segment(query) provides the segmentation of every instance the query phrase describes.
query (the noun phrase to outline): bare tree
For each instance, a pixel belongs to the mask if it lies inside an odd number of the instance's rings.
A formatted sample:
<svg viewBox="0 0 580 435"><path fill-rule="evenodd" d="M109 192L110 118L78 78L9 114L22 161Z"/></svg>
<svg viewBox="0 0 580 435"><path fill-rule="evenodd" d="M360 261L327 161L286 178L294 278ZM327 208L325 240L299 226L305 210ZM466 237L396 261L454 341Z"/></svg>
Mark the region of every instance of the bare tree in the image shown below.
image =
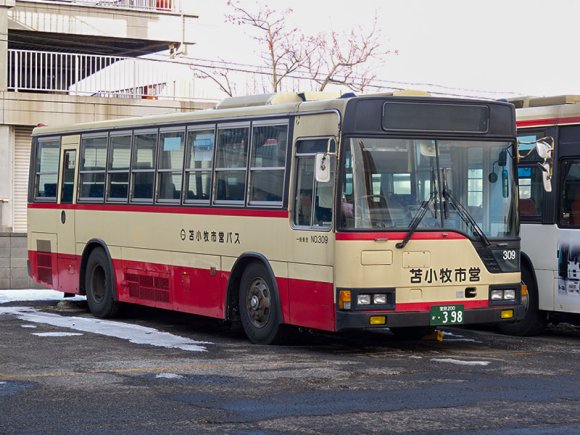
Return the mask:
<svg viewBox="0 0 580 435"><path fill-rule="evenodd" d="M276 92L280 90L281 81L302 67L313 47L310 43L305 43L305 39L296 27L287 27L286 18L293 10L289 8L281 11L274 10L263 4L258 11L254 12L249 9L242 7L240 0L229 0L228 4L234 11L226 16L227 21L235 24L249 26L258 32L251 37L264 47L261 57L270 70L272 90Z"/></svg>
<svg viewBox="0 0 580 435"><path fill-rule="evenodd" d="M345 34L340 34L334 31L327 34L322 33L315 37L312 42L318 47L306 60L305 65L310 79L318 84L318 90L322 91L330 84L336 84L344 86L354 91L363 91L377 77L369 63L373 61L378 62L391 52L381 49L381 33L377 27L377 16L375 15L373 24L369 31L365 33L360 27Z"/></svg>
<svg viewBox="0 0 580 435"><path fill-rule="evenodd" d="M190 66L195 78L208 79L212 81L226 94L231 97L235 94L236 88L235 83L232 83L231 76L231 69L224 60L220 60L220 66L214 64L210 66Z"/></svg>
<svg viewBox="0 0 580 435"><path fill-rule="evenodd" d="M377 62L391 52L382 50L381 45L381 33L378 29L376 14L371 29L365 32L360 27L345 33L330 32L311 36L304 35L299 29L288 25L287 18L293 11L289 8L284 10L275 10L261 3L255 11L241 5L241 0L229 0L228 4L232 12L226 15L226 22L248 27L253 31L251 35L261 49L261 59L265 66L255 73L266 75L270 80L269 91L277 92L282 89L282 82L289 78L310 81L320 92L331 84L341 85L355 91L363 91L376 77L370 64L372 60ZM233 96L235 89L232 78L233 70L223 60L221 66L206 66L193 68L197 77L211 79L228 95Z"/></svg>

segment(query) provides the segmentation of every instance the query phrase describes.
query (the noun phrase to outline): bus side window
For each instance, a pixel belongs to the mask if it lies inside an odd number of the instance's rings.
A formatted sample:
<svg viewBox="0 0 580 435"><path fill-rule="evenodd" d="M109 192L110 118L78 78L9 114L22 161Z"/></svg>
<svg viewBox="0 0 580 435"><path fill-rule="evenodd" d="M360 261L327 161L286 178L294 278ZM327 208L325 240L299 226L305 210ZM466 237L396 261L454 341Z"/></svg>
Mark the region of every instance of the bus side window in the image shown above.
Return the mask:
<svg viewBox="0 0 580 435"><path fill-rule="evenodd" d="M580 162L576 161L565 161L562 166L561 201L560 217L559 221L562 226L569 226L580 227Z"/></svg>
<svg viewBox="0 0 580 435"><path fill-rule="evenodd" d="M518 168L519 188L519 212L522 219L526 221L533 221L541 219L541 205L544 193L541 167L537 166L521 166Z"/></svg>
<svg viewBox="0 0 580 435"><path fill-rule="evenodd" d="M153 202L153 186L156 162L156 154L157 130L144 131L136 132L134 136L132 159L132 193L131 197L132 201L149 202Z"/></svg>
<svg viewBox="0 0 580 435"><path fill-rule="evenodd" d="M59 157L60 143L60 138L39 139L36 151L34 199L39 201L48 202L56 202Z"/></svg>
<svg viewBox="0 0 580 435"><path fill-rule="evenodd" d="M300 140L296 145L297 153L297 173L294 204L294 213L293 220L295 225L315 227L318 229L327 229L331 227L333 214L333 197L334 175L336 163L334 157L330 157L331 171L331 175L329 183L316 183L314 170L315 152L326 152L328 143L327 139Z"/></svg>

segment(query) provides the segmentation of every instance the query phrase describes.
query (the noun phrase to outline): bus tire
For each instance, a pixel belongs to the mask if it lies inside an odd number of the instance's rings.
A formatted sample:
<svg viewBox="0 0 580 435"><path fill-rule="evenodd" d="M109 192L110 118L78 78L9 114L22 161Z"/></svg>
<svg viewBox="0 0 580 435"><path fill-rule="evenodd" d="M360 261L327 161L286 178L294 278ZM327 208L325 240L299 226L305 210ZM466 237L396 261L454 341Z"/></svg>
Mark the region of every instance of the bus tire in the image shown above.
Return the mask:
<svg viewBox="0 0 580 435"><path fill-rule="evenodd" d="M398 327L390 328L391 332L398 338L402 339L415 340L420 339L425 336L432 333L435 329L435 327L429 326L419 326L417 327Z"/></svg>
<svg viewBox="0 0 580 435"><path fill-rule="evenodd" d="M245 269L240 282L238 299L240 318L244 331L251 342L255 344L268 344L279 343L282 337L282 320L279 297L271 276L267 269L262 263L252 262Z"/></svg>
<svg viewBox="0 0 580 435"><path fill-rule="evenodd" d="M87 301L89 309L94 316L100 318L108 318L115 317L118 313L120 309L120 304L114 298L115 287L113 270L111 270L109 260L105 252L102 248L96 248L91 253L87 262L87 266L85 276L85 286Z"/></svg>
<svg viewBox="0 0 580 435"><path fill-rule="evenodd" d="M527 285L528 293L527 300L522 299L525 310L524 318L515 322L507 323L502 323L498 325L499 331L507 335L522 336L531 336L538 335L542 333L547 323L547 316L545 312L539 310L539 298L537 285L532 273L526 265L522 269L522 282Z"/></svg>

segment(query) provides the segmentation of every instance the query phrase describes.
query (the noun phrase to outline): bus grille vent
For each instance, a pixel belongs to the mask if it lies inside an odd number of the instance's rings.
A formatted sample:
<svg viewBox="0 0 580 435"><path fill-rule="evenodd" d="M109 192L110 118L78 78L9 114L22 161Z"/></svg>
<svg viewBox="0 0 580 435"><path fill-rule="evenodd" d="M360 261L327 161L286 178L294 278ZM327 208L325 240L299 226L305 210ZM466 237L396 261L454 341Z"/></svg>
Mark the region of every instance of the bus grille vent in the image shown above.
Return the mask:
<svg viewBox="0 0 580 435"><path fill-rule="evenodd" d="M52 285L52 254L49 252L37 252L37 274L38 280L48 284Z"/></svg>
<svg viewBox="0 0 580 435"><path fill-rule="evenodd" d="M126 273L125 276L129 289L129 295L134 298L159 302L170 303L169 288L169 279L166 277L161 277L132 273Z"/></svg>
<svg viewBox="0 0 580 435"><path fill-rule="evenodd" d="M482 260L487 269L490 273L499 273L501 272L501 268L499 266L497 262L491 253L487 254L485 254L481 255Z"/></svg>

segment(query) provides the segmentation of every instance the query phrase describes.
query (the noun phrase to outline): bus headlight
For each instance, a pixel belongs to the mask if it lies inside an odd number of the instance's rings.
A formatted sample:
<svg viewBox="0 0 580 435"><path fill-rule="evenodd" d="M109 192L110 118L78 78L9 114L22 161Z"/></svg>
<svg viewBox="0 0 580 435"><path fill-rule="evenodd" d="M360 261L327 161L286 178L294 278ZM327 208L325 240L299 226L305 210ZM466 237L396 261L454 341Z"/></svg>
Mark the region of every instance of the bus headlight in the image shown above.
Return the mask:
<svg viewBox="0 0 580 435"><path fill-rule="evenodd" d="M369 305L371 302L371 296L368 294L359 294L357 297L357 304L358 306L363 305Z"/></svg>
<svg viewBox="0 0 580 435"><path fill-rule="evenodd" d="M515 300L516 296L516 291L513 289L506 289L505 291L504 289L504 294L503 296L505 300Z"/></svg>
<svg viewBox="0 0 580 435"><path fill-rule="evenodd" d="M505 303L511 304L516 303L519 299L518 286L491 286L489 294L489 299L490 303L500 304Z"/></svg>
<svg viewBox="0 0 580 435"><path fill-rule="evenodd" d="M385 294L374 294L373 297L373 304L382 305L387 304L387 295Z"/></svg>

